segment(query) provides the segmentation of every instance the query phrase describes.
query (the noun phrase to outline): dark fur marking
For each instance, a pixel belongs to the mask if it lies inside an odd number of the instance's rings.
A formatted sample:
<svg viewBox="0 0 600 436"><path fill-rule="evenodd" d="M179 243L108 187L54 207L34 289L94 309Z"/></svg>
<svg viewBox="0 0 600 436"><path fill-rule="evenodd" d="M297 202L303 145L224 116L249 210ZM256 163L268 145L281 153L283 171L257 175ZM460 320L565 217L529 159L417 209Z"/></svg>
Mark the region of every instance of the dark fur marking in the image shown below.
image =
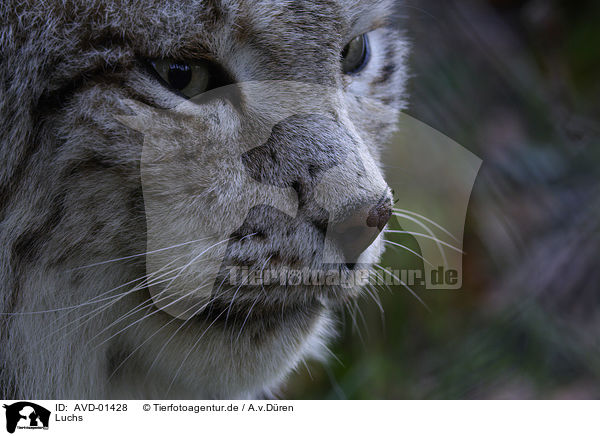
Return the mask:
<svg viewBox="0 0 600 436"><path fill-rule="evenodd" d="M105 64L100 64L80 73L72 79L66 81L57 89L47 92L41 96L37 104L38 112L39 115L44 115L56 112L56 110L66 105L76 92L95 86L101 83L110 84L120 82L119 78L124 79L123 73L126 71L123 65L113 66Z"/></svg>
<svg viewBox="0 0 600 436"><path fill-rule="evenodd" d="M52 203L50 212L42 225L35 229L32 229L21 234L15 241L11 250L13 262L17 265L22 262L26 263L30 263L34 261L40 253L38 249L46 243L52 236L53 231L60 222L64 215L63 196L60 196Z"/></svg>
<svg viewBox="0 0 600 436"><path fill-rule="evenodd" d="M124 367L118 368L131 354L131 350L127 347L122 344L111 347L107 352L106 363L107 377L110 377L117 369L122 370Z"/></svg>
<svg viewBox="0 0 600 436"><path fill-rule="evenodd" d="M61 220L64 212L62 204L62 197L59 197L53 204L52 209L44 223L36 229L31 229L19 235L11 248L11 262L14 271L20 271L20 266L24 264L33 262L39 253L35 251L51 238L52 231ZM12 286L7 286L11 291L7 299L7 305L6 312L15 312L18 305L19 298L18 297L21 293L21 283L19 279L20 275L16 273L12 281Z"/></svg>
<svg viewBox="0 0 600 436"><path fill-rule="evenodd" d="M372 83L376 85L383 84L389 81L392 75L396 70L396 64L392 62L387 64L383 67L380 76Z"/></svg>

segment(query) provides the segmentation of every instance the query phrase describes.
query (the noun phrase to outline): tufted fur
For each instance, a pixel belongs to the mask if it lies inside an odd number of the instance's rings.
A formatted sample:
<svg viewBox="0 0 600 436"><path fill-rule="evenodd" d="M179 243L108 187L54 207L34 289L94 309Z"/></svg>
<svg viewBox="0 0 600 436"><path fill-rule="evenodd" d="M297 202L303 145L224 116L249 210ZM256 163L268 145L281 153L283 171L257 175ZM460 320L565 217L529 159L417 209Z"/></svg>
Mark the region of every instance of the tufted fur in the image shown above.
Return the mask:
<svg viewBox="0 0 600 436"><path fill-rule="evenodd" d="M178 109L183 100L163 87L144 67L144 59L209 57L220 63L237 82L280 80L300 82L331 90L342 90L347 96L332 103L330 118L306 116L282 120L264 146L284 149L281 166L274 169L273 177L330 159L333 154L359 147L377 162L380 148L393 129L394 110L403 106L405 45L387 21L392 5L378 0L308 0L296 1L230 0L138 1L134 0L78 1L5 1L1 3L0 56L0 160L0 311L2 326L0 337L0 396L4 398L242 398L269 395L303 358L322 357L325 342L333 336L332 308L359 291L269 289L268 293L247 287L236 298L231 288L188 322L146 306L143 311L130 312L150 297L145 282L137 280L147 273L144 256L131 256L147 250L147 224L140 166L144 134L124 126L117 116L133 114L125 101L168 112L169 121L156 121L159 129L179 119L175 142L186 141L186 132L200 142L209 131L224 135L235 129L234 112L220 101L201 106L203 116L214 115L219 122L202 129ZM263 265L279 249L282 263L306 263L315 242L305 221L317 219L319 209L307 201L296 220L286 226L270 211L259 212L245 226L264 225L262 239L249 238L247 246L228 246L230 263L249 256L252 266ZM178 219L192 226L215 225L233 199L225 173L218 171L232 155L216 152L209 168L180 167L186 183L173 199ZM341 49L352 37L370 31L373 58L365 71L354 77L342 75L339 62ZM338 179L325 186L347 204L383 185L379 169L370 167L362 186ZM365 263L376 262L376 254L366 254ZM223 308L230 308L224 321ZM253 161L262 163L260 153Z"/></svg>

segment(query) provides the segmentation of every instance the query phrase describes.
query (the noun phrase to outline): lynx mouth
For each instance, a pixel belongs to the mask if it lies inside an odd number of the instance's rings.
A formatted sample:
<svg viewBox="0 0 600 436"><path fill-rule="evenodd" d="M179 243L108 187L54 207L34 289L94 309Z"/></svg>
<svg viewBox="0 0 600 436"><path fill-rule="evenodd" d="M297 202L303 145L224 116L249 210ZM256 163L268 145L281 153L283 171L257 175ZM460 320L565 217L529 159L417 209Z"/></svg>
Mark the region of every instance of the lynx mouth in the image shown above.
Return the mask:
<svg viewBox="0 0 600 436"><path fill-rule="evenodd" d="M349 263L345 248L336 239L329 242L322 227L310 224L300 231L292 232L287 228L285 236L269 234L264 231L256 231L245 235L241 232L235 235L236 241L231 244L212 293L218 293L220 287L227 286L238 289L239 293L254 295L260 293L277 296L282 295L286 301L304 300L313 296L330 300L345 299L357 295L360 288L367 284L369 276L373 272L372 259L363 255L374 242L376 237L359 253L354 254ZM346 240L352 240L357 237L344 233ZM332 256L331 250L336 250Z"/></svg>
<svg viewBox="0 0 600 436"><path fill-rule="evenodd" d="M368 284L374 269L369 263L354 264L351 269L347 264L332 264L313 262L302 262L298 260L290 264L282 259L273 260L268 258L264 261L251 264L245 263L236 263L229 260L220 273L212 294L215 299L233 304L252 304L268 307L276 306L283 310L288 306L299 304L305 304L314 300L327 305L338 305L355 298L359 295L362 288Z"/></svg>
<svg viewBox="0 0 600 436"><path fill-rule="evenodd" d="M244 330L252 326L258 326L263 334L269 334L267 330L280 328L282 324L291 323L297 324L316 317L332 306L316 298L308 298L301 301L274 302L250 300L237 300L233 302L225 300L213 300L201 314L196 315L197 320L204 326L208 321L211 325L219 326L224 330L230 330L233 337L241 335ZM259 341L259 335L254 335L253 339Z"/></svg>

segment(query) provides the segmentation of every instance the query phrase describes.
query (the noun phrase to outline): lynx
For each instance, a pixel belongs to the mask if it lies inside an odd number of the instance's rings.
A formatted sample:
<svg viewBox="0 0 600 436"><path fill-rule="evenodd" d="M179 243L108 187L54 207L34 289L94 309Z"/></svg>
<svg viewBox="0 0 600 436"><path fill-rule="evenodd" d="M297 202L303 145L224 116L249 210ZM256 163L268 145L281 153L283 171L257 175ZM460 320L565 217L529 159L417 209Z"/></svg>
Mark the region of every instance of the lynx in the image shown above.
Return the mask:
<svg viewBox="0 0 600 436"><path fill-rule="evenodd" d="M380 240L391 212L392 194L383 177L380 153L394 129L397 111L404 107L407 45L394 18L395 3L376 0L317 0L295 1L237 0L131 1L127 0L49 1L4 1L0 7L1 92L0 247L0 397L8 398L92 399L97 398L258 398L271 396L304 359L323 359L336 330L335 310L361 294L361 286L261 284L232 284L222 265L257 270L318 268L325 234L334 229L334 250L342 259L335 271L348 276L358 266L369 269L378 261ZM180 310L159 301L167 288L195 296L208 269L205 257L212 249L193 235L225 233L220 242L224 257L204 298L193 299ZM144 179L144 156L149 139L156 138L155 158L168 165L147 184ZM254 203L230 233L231 217L249 197ZM277 192L291 195L291 211L276 198ZM159 198L150 218L149 199ZM252 180L249 190L240 180ZM256 128L247 130L249 118Z"/></svg>

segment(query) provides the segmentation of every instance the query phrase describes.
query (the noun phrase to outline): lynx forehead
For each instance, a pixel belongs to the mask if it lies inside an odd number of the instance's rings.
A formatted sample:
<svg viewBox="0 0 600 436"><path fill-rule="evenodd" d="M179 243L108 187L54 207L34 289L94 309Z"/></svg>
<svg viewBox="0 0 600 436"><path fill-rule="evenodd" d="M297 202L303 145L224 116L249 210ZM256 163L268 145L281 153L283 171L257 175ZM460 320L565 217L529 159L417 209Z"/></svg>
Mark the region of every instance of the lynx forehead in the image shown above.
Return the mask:
<svg viewBox="0 0 600 436"><path fill-rule="evenodd" d="M391 196L380 169L380 151L393 130L398 108L403 108L406 46L390 18L394 5L386 1L208 1L5 2L0 8L7 21L0 31L2 90L1 100L2 166L0 170L1 313L36 312L28 317L2 317L0 384L1 396L62 398L157 397L241 398L268 395L302 359L321 356L324 343L334 334L332 310L361 291L334 286L231 286L222 276L222 266L244 266L252 269L321 268L327 260L322 251L326 234L335 235L328 249L340 274L352 274L356 262L368 268L378 260L377 241L389 215ZM157 302L174 290L176 296L197 295L210 271L217 279L204 300L190 303L188 316L179 317ZM210 263L216 247L221 250L223 265ZM232 219L244 204L250 204L239 222ZM288 197L276 193L293 196L293 214L286 207Z"/></svg>

